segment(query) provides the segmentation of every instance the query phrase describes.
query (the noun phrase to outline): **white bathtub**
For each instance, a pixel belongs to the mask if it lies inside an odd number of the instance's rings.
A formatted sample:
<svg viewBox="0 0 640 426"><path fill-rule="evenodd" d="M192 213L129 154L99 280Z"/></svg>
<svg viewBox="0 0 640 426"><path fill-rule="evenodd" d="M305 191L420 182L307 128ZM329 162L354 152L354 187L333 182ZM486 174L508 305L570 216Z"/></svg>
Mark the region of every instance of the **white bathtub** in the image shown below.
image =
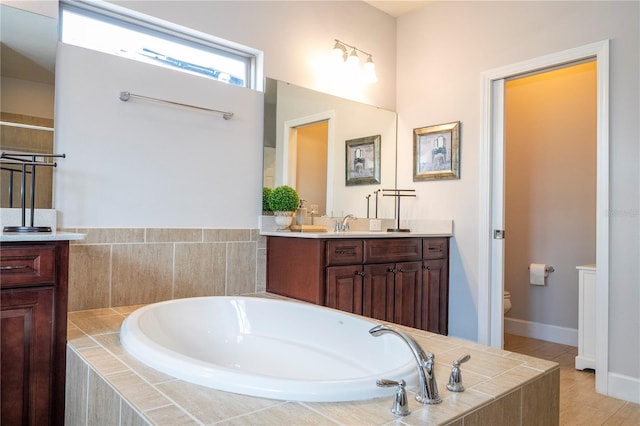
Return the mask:
<svg viewBox="0 0 640 426"><path fill-rule="evenodd" d="M382 378L406 380L409 385L417 382L417 370L416 363L408 346L394 335L371 336L368 331L376 322L357 316L309 304L254 297L201 297L160 302L135 310L122 324L120 336L124 348L136 358L153 368L180 379L220 390L260 397L297 401L346 401L367 399L394 394L394 389L376 387L376 380Z"/></svg>

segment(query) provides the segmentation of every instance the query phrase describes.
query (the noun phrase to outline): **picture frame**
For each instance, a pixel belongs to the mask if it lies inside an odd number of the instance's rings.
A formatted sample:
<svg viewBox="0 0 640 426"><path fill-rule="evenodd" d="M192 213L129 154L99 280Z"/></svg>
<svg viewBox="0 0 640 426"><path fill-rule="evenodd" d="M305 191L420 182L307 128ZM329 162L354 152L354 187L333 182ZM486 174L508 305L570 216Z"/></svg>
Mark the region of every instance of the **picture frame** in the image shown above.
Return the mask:
<svg viewBox="0 0 640 426"><path fill-rule="evenodd" d="M413 181L423 181L438 180L459 179L460 175L460 154L459 150L460 144L459 136L460 132L460 121L414 129L414 150L413 154L414 158L414 166Z"/></svg>
<svg viewBox="0 0 640 426"><path fill-rule="evenodd" d="M374 184L380 184L380 155L381 135L374 135L345 141L345 182L346 186Z"/></svg>

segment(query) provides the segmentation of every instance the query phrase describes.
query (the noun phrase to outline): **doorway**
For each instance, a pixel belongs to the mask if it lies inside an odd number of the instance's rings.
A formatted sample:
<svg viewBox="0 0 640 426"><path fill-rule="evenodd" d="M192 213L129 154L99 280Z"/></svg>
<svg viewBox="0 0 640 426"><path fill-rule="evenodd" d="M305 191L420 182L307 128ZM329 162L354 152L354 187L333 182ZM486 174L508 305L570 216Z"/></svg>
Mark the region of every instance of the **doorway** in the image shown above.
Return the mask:
<svg viewBox="0 0 640 426"><path fill-rule="evenodd" d="M479 191L480 206L479 215L479 238L478 255L479 259L478 284L478 342L496 347L502 347L503 331L504 244L503 236L504 222L504 79L510 77L587 59L594 58L597 64L597 92L596 193L596 261L598 266L596 276L596 392L608 394L608 348L609 302L609 219L607 214L609 207L609 113L608 109L609 67L609 41L605 40L483 72L481 76L482 88L481 155Z"/></svg>
<svg viewBox="0 0 640 426"><path fill-rule="evenodd" d="M324 215L326 211L327 173L328 131L328 121L322 121L308 125L296 127L295 130L297 134L295 138L297 142L296 163L296 172L295 187L301 198L305 200L307 207L314 206L315 213L319 215Z"/></svg>
<svg viewBox="0 0 640 426"><path fill-rule="evenodd" d="M504 201L505 217L504 290L509 292L512 308L504 317L504 331L508 333L571 346L578 346L578 305L577 266L595 263L596 232L596 61L591 60L525 75L505 79ZM532 285L529 268L532 263L547 264L550 271L547 277L537 285Z"/></svg>
<svg viewBox="0 0 640 426"><path fill-rule="evenodd" d="M298 118L284 122L284 128L282 146L282 184L294 187L302 198L307 201L307 207L314 206L316 212L320 215L330 214L333 207L333 194L332 177L334 172L332 159L334 154L335 116L334 111L327 111L308 116ZM324 148L316 147L305 156L318 156L322 159L312 158L308 160L319 163L314 168L317 174L308 180L316 180L308 183L314 186L309 196L298 187L298 173L299 169L311 167L298 164L298 150L306 148L298 145L305 144L305 139L311 140L308 145L320 145ZM320 172L320 163L324 164L324 169ZM312 141L318 138L323 140L314 142ZM320 189L324 186L324 192ZM305 171L301 170L304 176Z"/></svg>

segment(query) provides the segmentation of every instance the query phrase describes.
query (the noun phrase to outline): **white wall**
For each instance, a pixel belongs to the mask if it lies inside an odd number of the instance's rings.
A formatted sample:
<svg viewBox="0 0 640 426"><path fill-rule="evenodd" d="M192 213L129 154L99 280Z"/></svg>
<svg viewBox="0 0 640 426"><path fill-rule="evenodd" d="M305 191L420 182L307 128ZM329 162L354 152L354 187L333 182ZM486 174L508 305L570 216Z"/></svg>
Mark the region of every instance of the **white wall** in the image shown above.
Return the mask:
<svg viewBox="0 0 640 426"><path fill-rule="evenodd" d="M260 208L262 180L262 94L223 85L203 79L62 45L57 60L56 113L56 150L69 155L56 170L54 200L64 226L167 226L256 227ZM127 1L112 3L167 21L264 51L264 75L326 92L339 91L339 95L390 109L395 108L395 19L360 1L334 2L234 2ZM346 87L332 84L322 68L336 37L373 53L380 82L374 85ZM218 118L198 119L193 113L131 101L125 105L116 98L121 89L213 108L233 110L237 116L227 122Z"/></svg>
<svg viewBox="0 0 640 426"><path fill-rule="evenodd" d="M109 1L124 7L257 49L264 52L264 76L388 109L395 110L396 53L396 19L360 1L159 1ZM337 82L326 69L328 53L334 44L334 39L339 39L372 54L379 81L374 84L349 84ZM361 56L361 62L367 59Z"/></svg>
<svg viewBox="0 0 640 426"><path fill-rule="evenodd" d="M640 295L638 285L640 281L639 188L640 178L637 166L639 157L639 43L639 2L432 2L423 9L398 18L398 64L397 109L399 116L398 186L416 188L418 196L417 207L407 213L416 218L453 218L455 225L451 254L450 334L477 339L478 273L478 219L479 189L481 89L481 72L525 60L607 39L611 40L610 83L610 198L610 312L609 353L610 371L637 380L640 376ZM456 181L430 182L412 182L411 166L412 154L411 138L413 128L448 122L461 120L461 179Z"/></svg>
<svg viewBox="0 0 640 426"><path fill-rule="evenodd" d="M221 83L208 79L68 45L60 45L57 58L55 151L67 154L67 158L60 161L55 176L54 205L61 213L61 226L112 227L256 227L261 208L262 151L261 147L262 93ZM234 113L233 119L226 120L215 114L166 104L135 99L123 102L118 98L121 91Z"/></svg>

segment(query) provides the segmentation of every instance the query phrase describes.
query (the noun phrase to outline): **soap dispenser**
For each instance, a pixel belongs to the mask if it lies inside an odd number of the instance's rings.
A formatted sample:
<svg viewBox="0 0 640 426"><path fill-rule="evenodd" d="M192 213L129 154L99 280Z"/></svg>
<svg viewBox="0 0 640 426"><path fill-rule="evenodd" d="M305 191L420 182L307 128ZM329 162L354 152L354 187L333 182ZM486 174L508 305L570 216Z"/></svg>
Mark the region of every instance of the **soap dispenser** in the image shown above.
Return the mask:
<svg viewBox="0 0 640 426"><path fill-rule="evenodd" d="M300 226L304 225L305 223L306 218L307 214L307 209L304 205L305 200L301 199L300 198L300 202L299 207L296 212L296 224Z"/></svg>

